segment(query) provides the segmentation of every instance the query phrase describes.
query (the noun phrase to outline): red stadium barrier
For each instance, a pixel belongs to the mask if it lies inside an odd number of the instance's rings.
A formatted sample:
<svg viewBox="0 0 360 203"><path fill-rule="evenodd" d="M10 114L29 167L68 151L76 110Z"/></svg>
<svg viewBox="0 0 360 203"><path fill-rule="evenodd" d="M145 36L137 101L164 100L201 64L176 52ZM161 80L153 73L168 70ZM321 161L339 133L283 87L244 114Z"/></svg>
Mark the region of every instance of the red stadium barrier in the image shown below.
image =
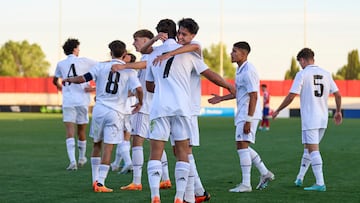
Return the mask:
<svg viewBox="0 0 360 203"><path fill-rule="evenodd" d="M42 78L34 78L12 77L0 77L0 93L57 93L56 87L52 83L52 77ZM268 89L272 96L283 96L287 95L293 81L291 80L262 80L260 84L267 84ZM360 80L339 80L335 81L339 88L342 96L347 97L360 97ZM203 78L202 83L202 95L220 94L220 88L215 85L209 81ZM226 94L229 92L225 89L222 94ZM234 84L234 80L227 80L231 83ZM94 83L91 84L94 85Z"/></svg>

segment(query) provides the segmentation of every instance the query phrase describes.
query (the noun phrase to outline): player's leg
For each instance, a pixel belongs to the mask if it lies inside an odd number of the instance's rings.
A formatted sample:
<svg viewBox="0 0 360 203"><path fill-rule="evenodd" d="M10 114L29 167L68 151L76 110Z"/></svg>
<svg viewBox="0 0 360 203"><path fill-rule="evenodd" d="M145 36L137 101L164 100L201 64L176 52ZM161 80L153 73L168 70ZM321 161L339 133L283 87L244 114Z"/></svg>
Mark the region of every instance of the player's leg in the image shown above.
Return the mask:
<svg viewBox="0 0 360 203"><path fill-rule="evenodd" d="M311 163L311 160L310 155L307 148L306 150L305 146L304 148L303 155L302 154L301 163L299 169L299 171L296 178L295 182L294 182L296 186L300 187L301 185L302 187L304 177Z"/></svg>
<svg viewBox="0 0 360 203"><path fill-rule="evenodd" d="M169 117L162 117L150 121L150 131L149 135L150 141L150 156L147 167L148 179L151 195L152 200L156 199L160 200L160 182L162 174L162 169L161 158L164 148L165 144L169 137L170 133L170 122Z"/></svg>
<svg viewBox="0 0 360 203"><path fill-rule="evenodd" d="M129 170L132 169L132 162L130 154L130 150L131 146L130 147L131 131L132 127L131 126L130 115L125 115L124 135L124 141L120 144L121 146L121 155L124 161L124 165L121 171L119 172L122 174L128 173Z"/></svg>
<svg viewBox="0 0 360 203"><path fill-rule="evenodd" d="M77 106L76 108L75 106L76 116L77 129L78 143L79 155L78 164L81 168L83 166L87 163L86 152L86 128L89 121L88 108L87 106Z"/></svg>
<svg viewBox="0 0 360 203"><path fill-rule="evenodd" d="M113 162L110 164L112 171L118 171L120 167L120 164L122 160L121 151L121 146L119 143L116 148L115 154L115 158Z"/></svg>
<svg viewBox="0 0 360 203"><path fill-rule="evenodd" d="M175 143L175 152L177 161L175 167L176 192L175 198L175 202L182 202L184 197L185 192L188 180L189 180L189 174L191 170L189 162L189 156L188 158L189 148L189 144L190 146L189 140L191 135L192 127L190 118L180 116L178 117L172 117L171 136Z"/></svg>
<svg viewBox="0 0 360 203"><path fill-rule="evenodd" d="M96 142L98 143L93 143L93 148L91 156L91 164L92 174L92 178L93 190L97 182L99 175L99 167L101 163L101 156L102 142Z"/></svg>
<svg viewBox="0 0 360 203"><path fill-rule="evenodd" d="M324 134L325 130L326 129L318 129L314 130L310 130L306 131L306 137L308 138L306 143L305 145L308 150L309 150L311 162L312 169L316 180L316 182L313 186L309 187L305 187L304 190L305 190L326 191L326 187L324 182L323 171L323 163L321 155L319 149L319 145L320 141Z"/></svg>
<svg viewBox="0 0 360 203"><path fill-rule="evenodd" d="M162 178L160 184L160 189L167 189L171 188L172 185L170 180L168 166L168 161L166 151L164 150L162 154L161 160L162 166Z"/></svg>

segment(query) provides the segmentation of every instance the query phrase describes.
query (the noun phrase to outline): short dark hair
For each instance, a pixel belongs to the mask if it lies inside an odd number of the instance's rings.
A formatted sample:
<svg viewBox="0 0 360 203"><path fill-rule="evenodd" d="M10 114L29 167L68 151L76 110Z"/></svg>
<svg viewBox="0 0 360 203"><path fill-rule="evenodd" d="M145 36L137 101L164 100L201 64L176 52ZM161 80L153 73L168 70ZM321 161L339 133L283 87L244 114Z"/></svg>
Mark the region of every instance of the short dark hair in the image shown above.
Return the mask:
<svg viewBox="0 0 360 203"><path fill-rule="evenodd" d="M313 51L309 48L303 48L302 51L301 49L297 55L297 59L299 62L300 58L302 58L307 60L310 59L314 59L314 55L315 55Z"/></svg>
<svg viewBox="0 0 360 203"><path fill-rule="evenodd" d="M65 55L69 55L73 53L74 49L78 47L80 45L80 41L79 43L78 39L70 38L68 39L67 40L62 47L64 51Z"/></svg>
<svg viewBox="0 0 360 203"><path fill-rule="evenodd" d="M248 43L244 41L242 41L238 42L234 43L234 44L233 46L237 48L246 50L249 54L251 50L249 43L248 45Z"/></svg>
<svg viewBox="0 0 360 203"><path fill-rule="evenodd" d="M154 36L154 34L150 31L146 29L142 29L137 31L133 34L133 38L140 37L144 37L150 39L152 39Z"/></svg>
<svg viewBox="0 0 360 203"><path fill-rule="evenodd" d="M163 32L168 34L168 38L176 39L175 38L177 33L176 28L176 24L173 20L169 19L162 19L164 20L160 20L156 27L157 32Z"/></svg>
<svg viewBox="0 0 360 203"><path fill-rule="evenodd" d="M119 40L115 40L111 42L108 46L111 51L112 55L117 58L122 57L126 51L126 44L123 42Z"/></svg>
<svg viewBox="0 0 360 203"><path fill-rule="evenodd" d="M261 87L267 88L267 85L265 84L261 84Z"/></svg>
<svg viewBox="0 0 360 203"><path fill-rule="evenodd" d="M178 23L179 27L183 27L187 29L191 34L197 34L197 33L199 29L199 27L197 23L191 18L185 18L181 19Z"/></svg>
<svg viewBox="0 0 360 203"><path fill-rule="evenodd" d="M131 53L127 53L128 57L129 55L131 59L130 58L130 62L135 62L136 60L136 56L135 55Z"/></svg>

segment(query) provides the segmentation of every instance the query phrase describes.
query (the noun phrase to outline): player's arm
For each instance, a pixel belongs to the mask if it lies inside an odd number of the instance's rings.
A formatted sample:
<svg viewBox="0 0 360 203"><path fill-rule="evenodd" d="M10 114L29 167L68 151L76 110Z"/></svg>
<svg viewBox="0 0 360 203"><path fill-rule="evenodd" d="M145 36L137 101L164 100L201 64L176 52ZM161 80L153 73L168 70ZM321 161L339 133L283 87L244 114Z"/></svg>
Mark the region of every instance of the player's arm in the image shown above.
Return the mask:
<svg viewBox="0 0 360 203"><path fill-rule="evenodd" d="M209 69L204 70L201 74L213 83L217 85L218 86L226 88L230 93L236 96L236 90L234 86L226 81L221 76Z"/></svg>
<svg viewBox="0 0 360 203"><path fill-rule="evenodd" d="M334 121L336 125L338 125L342 123L342 118L341 107L341 103L342 101L341 96L338 90L337 92L333 93L335 98L336 107L336 111L334 115Z"/></svg>
<svg viewBox="0 0 360 203"><path fill-rule="evenodd" d="M80 76L73 77L67 78L63 80L63 85L66 82L78 84L82 83L87 82L93 79L92 75L89 72L85 74Z"/></svg>
<svg viewBox="0 0 360 203"><path fill-rule="evenodd" d="M155 83L151 81L146 81L146 88L148 92L154 93L155 87Z"/></svg>
<svg viewBox="0 0 360 203"><path fill-rule="evenodd" d="M140 61L138 62L129 63L123 64L113 64L111 68L111 71L114 72L125 69L145 69L146 67L146 63L147 65L146 61Z"/></svg>
<svg viewBox="0 0 360 203"><path fill-rule="evenodd" d="M272 117L273 119L276 118L277 114L278 115L280 111L289 105L293 100L297 94L293 93L289 93L285 98L278 108L273 112Z"/></svg>
<svg viewBox="0 0 360 203"><path fill-rule="evenodd" d="M212 94L213 97L208 99L208 102L212 104L216 104L221 102L224 101L234 99L236 98L236 96L230 93L230 94L222 96L220 96L216 94Z"/></svg>
<svg viewBox="0 0 360 203"><path fill-rule="evenodd" d="M150 40L148 41L141 47L140 52L140 53L145 54L150 54L153 50L152 46L157 40L161 39L163 41L167 40L168 36L167 37L167 33L159 32L158 35L157 35Z"/></svg>
<svg viewBox="0 0 360 203"><path fill-rule="evenodd" d="M153 65L161 64L161 62L173 56L184 53L191 52L196 52L199 56L203 55L201 53L201 48L199 44L188 44L162 55L158 56L157 57L153 62Z"/></svg>
<svg viewBox="0 0 360 203"><path fill-rule="evenodd" d="M133 114L139 112L140 108L141 109L143 102L143 91L141 86L140 86L136 88L135 91L135 96L137 97L138 101L137 103L130 107L134 107L134 109L132 111Z"/></svg>
<svg viewBox="0 0 360 203"><path fill-rule="evenodd" d="M52 81L55 86L56 86L57 90L61 91L62 90L62 86L60 82L59 83L59 78L57 77L53 77L53 81Z"/></svg>

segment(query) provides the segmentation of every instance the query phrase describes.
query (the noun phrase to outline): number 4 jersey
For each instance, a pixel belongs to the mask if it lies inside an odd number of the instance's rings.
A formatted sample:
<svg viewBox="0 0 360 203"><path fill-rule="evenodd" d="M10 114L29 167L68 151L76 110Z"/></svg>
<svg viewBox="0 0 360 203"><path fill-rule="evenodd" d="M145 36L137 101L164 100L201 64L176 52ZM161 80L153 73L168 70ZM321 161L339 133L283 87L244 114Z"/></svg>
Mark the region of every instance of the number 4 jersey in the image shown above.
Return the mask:
<svg viewBox="0 0 360 203"><path fill-rule="evenodd" d="M328 119L328 98L329 94L333 93L338 91L338 88L329 72L317 66L313 65L309 65L297 73L291 88L290 93L300 94L300 108L302 124L302 130L325 128L327 127Z"/></svg>
<svg viewBox="0 0 360 203"><path fill-rule="evenodd" d="M70 53L67 58L63 60L58 63L55 72L55 77L65 79L71 77L79 76L84 74L88 72L90 68L97 64L97 61L82 57L78 57ZM76 84L70 83L65 83L62 89L62 107L87 106L90 104L90 93L85 92L86 87L91 85L88 83Z"/></svg>

